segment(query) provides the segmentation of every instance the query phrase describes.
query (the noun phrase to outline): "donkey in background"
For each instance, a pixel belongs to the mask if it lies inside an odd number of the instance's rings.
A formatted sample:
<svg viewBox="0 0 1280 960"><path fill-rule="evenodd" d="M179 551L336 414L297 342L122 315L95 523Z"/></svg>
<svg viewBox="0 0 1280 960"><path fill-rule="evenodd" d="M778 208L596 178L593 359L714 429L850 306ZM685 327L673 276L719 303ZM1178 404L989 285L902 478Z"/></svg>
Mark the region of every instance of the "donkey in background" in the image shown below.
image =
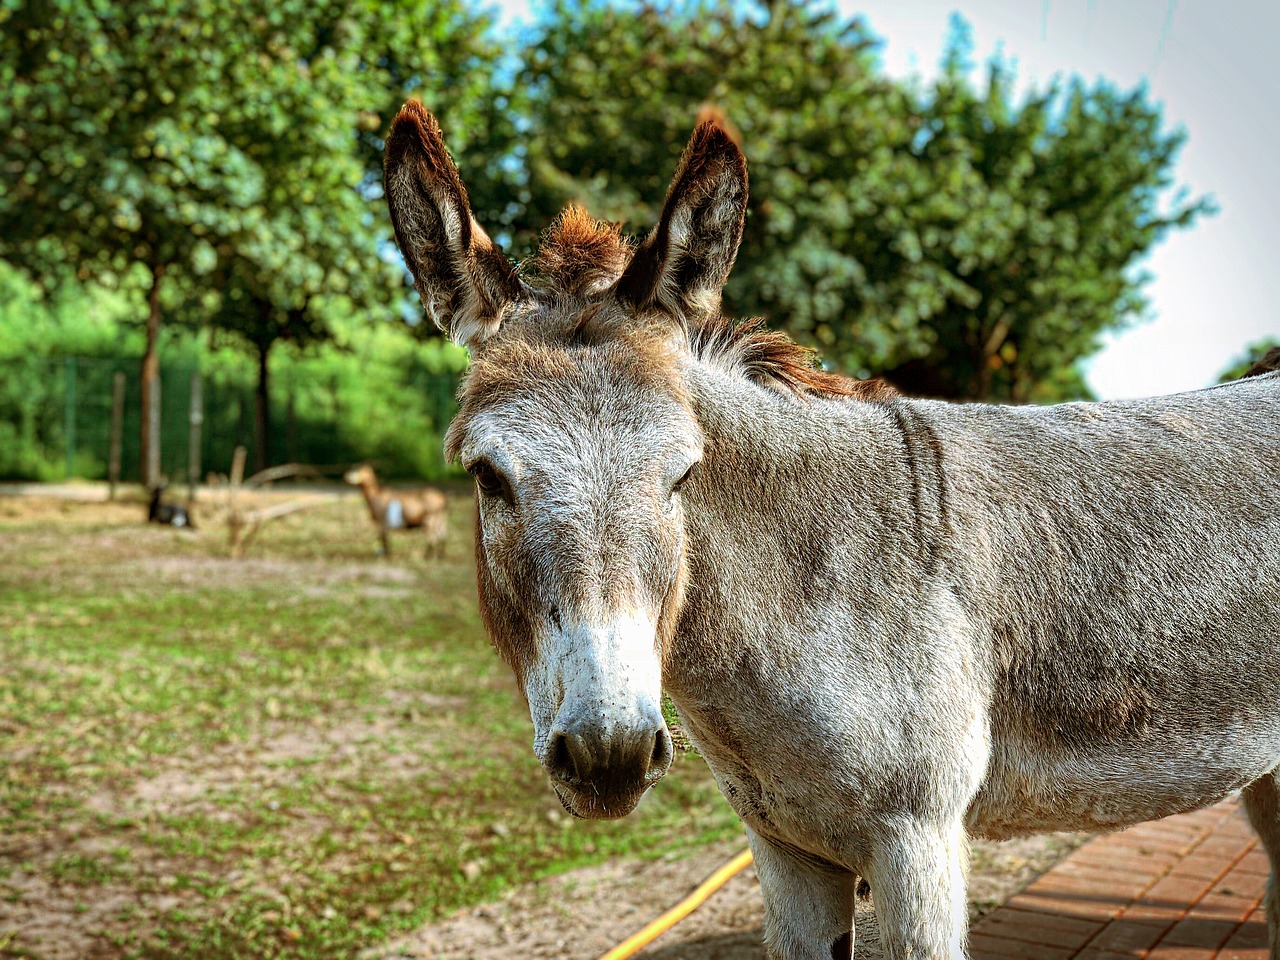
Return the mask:
<svg viewBox="0 0 1280 960"><path fill-rule="evenodd" d="M427 556L442 556L447 535L446 498L442 492L432 487L409 491L393 490L381 487L372 465L362 464L347 471L344 476L345 483L359 487L364 497L371 518L379 532L381 555L390 557L390 531L398 529L422 529L425 535Z"/></svg>
<svg viewBox="0 0 1280 960"><path fill-rule="evenodd" d="M535 728L534 749L564 807L580 817L624 817L665 773L673 750L659 705L665 688L727 798L745 822L764 894L766 948L779 960L850 958L856 877L869 879L888 958L958 959L966 955L966 836L1000 837L1060 829L1108 830L1209 805L1238 790L1274 865L1280 850L1280 374L1155 400L1019 408L913 400L825 373L783 335L721 318L718 303L741 237L747 202L746 160L715 121L698 126L682 158L654 231L634 246L575 207L560 216L519 274L476 222L434 117L413 101L397 116L386 145L386 185L396 235L428 314L474 356L446 448L475 478L479 515L476 548L481 609L492 639L524 689ZM1274 879L1266 899L1275 960L1280 908Z"/></svg>

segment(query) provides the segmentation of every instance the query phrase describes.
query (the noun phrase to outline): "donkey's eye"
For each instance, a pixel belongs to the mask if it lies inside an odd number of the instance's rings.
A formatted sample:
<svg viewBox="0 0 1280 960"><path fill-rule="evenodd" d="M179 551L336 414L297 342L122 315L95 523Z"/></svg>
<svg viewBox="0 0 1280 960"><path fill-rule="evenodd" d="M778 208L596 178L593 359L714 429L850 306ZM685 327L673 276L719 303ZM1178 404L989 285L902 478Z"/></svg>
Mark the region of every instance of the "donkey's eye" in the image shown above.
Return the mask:
<svg viewBox="0 0 1280 960"><path fill-rule="evenodd" d="M673 485L671 491L672 495L680 493L683 487L695 470L697 463L691 465L677 481Z"/></svg>
<svg viewBox="0 0 1280 960"><path fill-rule="evenodd" d="M476 481L478 487L483 495L491 497L501 497L507 500L506 491L506 486L503 480L492 465L486 461L482 460L472 465L469 470Z"/></svg>

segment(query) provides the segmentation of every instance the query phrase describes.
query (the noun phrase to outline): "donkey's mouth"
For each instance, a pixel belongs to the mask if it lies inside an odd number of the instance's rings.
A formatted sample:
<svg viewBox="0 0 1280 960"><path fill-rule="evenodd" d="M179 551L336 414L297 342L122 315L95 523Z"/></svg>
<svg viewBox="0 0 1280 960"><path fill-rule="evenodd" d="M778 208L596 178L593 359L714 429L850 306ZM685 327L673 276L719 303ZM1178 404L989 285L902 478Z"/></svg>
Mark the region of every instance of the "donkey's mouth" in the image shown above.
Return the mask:
<svg viewBox="0 0 1280 960"><path fill-rule="evenodd" d="M553 790L564 808L576 818L588 820L620 819L633 812L651 784L645 784L634 790L618 793L601 793L589 785L573 785L560 781L552 780Z"/></svg>

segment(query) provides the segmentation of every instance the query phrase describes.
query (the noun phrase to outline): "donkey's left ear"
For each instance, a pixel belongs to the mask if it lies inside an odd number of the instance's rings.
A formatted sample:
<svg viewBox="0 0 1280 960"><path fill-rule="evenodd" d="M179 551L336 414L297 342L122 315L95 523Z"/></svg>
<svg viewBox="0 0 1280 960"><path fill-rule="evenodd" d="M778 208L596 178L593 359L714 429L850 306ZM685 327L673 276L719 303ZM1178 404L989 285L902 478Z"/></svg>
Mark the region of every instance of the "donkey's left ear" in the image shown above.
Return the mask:
<svg viewBox="0 0 1280 960"><path fill-rule="evenodd" d="M457 343L473 347L499 328L505 307L522 296L523 287L512 265L472 216L467 193L443 140L437 120L421 103L413 99L405 104L392 124L385 148L385 180L387 197L397 242L413 275L423 305L436 324Z"/></svg>
<svg viewBox="0 0 1280 960"><path fill-rule="evenodd" d="M741 240L747 205L747 174L745 157L727 131L714 119L699 124L683 154L666 197L658 225L637 248L631 262L614 287L619 299L641 308L659 308L680 319L718 312L722 288L727 280Z"/></svg>

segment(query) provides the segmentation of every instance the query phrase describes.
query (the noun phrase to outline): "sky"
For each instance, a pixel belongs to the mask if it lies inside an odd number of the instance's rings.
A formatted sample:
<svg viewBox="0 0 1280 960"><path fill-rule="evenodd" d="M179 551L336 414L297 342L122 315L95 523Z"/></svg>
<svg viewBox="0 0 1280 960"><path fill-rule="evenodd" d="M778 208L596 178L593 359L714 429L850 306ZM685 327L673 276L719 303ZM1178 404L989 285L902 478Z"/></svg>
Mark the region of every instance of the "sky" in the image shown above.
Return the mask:
<svg viewBox="0 0 1280 960"><path fill-rule="evenodd" d="M1166 125L1183 127L1189 135L1174 172L1178 183L1214 198L1220 212L1200 219L1191 229L1171 232L1142 265L1155 277L1147 287L1151 319L1109 336L1102 351L1085 364L1087 380L1102 399L1155 395L1208 386L1249 344L1266 336L1280 337L1280 187L1276 180L1280 167L1280 63L1274 54L1280 30L1280 4L1274 0L959 0L833 0L842 13L862 16L882 42L881 59L891 76L935 75L953 11L972 24L975 60L981 63L997 50L1016 61L1020 88L1043 87L1055 76L1077 74L1089 81L1102 77L1127 90L1145 81L1152 99L1163 104ZM506 22L530 22L538 0L502 0L490 4Z"/></svg>

